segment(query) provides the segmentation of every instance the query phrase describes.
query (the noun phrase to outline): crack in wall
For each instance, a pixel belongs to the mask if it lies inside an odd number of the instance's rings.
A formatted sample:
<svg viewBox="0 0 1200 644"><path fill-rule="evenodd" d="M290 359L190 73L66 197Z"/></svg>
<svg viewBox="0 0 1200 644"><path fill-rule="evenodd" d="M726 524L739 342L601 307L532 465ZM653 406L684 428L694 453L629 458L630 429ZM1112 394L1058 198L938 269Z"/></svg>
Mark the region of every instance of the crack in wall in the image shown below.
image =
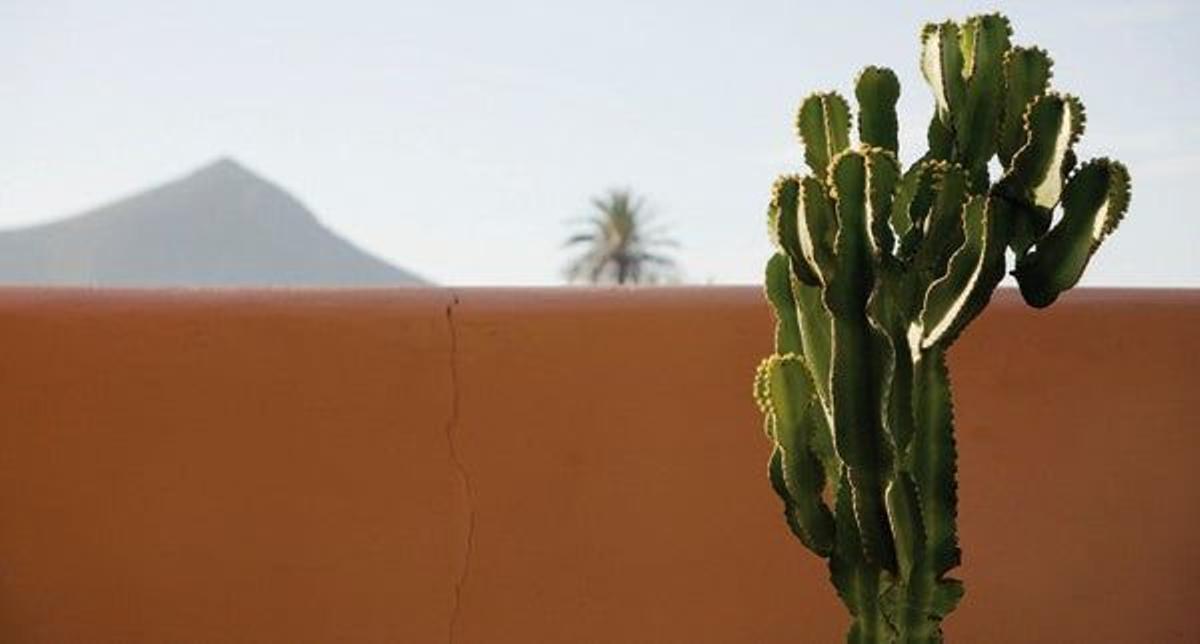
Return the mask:
<svg viewBox="0 0 1200 644"><path fill-rule="evenodd" d="M446 307L446 318L449 336L449 371L451 390L451 407L445 430L450 459L458 477L467 507L467 529L465 539L463 558L455 581L453 600L448 628L448 643L453 644L461 610L462 591L468 577L474 546L475 513L474 508L474 496L470 477L460 453L457 439L459 414L458 343L456 323L454 317L454 309L459 303L458 295L451 289L450 300Z"/></svg>

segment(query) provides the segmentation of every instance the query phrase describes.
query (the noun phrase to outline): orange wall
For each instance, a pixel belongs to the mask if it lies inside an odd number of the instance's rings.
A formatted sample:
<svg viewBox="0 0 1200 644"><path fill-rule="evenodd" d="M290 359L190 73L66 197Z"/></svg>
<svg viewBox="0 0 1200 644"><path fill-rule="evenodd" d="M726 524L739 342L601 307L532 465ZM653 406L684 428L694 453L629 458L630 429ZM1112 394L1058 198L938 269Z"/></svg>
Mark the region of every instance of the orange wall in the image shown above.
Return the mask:
<svg viewBox="0 0 1200 644"><path fill-rule="evenodd" d="M0 290L0 642L624 642L838 642L846 621L819 562L790 538L764 475L768 446L749 393L752 368L769 349L770 321L756 288L708 288L631 291L507 290L155 292ZM1200 639L1200 414L1195 403L1200 291L1079 291L1048 311L1029 310L1005 293L952 351L960 450L961 531L968 596L946 627L952 642L1194 642Z"/></svg>

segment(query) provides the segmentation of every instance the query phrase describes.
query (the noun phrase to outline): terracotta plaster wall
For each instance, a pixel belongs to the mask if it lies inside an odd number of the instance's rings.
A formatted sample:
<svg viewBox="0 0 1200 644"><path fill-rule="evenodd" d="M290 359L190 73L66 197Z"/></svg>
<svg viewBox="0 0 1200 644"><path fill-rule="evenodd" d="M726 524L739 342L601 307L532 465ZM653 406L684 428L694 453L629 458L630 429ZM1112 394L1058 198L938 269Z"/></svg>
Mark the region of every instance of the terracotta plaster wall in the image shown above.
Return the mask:
<svg viewBox="0 0 1200 644"><path fill-rule="evenodd" d="M839 642L846 620L828 588L824 566L789 538L764 474L768 445L749 395L749 374L769 348L770 318L754 287L628 291L484 290L197 292L0 291L0 642ZM960 519L967 597L946 628L952 642L1194 642L1200 640L1200 449L1195 372L1200 353L1200 291L1077 291L1050 310L1033 311L1005 293L952 351L960 456Z"/></svg>

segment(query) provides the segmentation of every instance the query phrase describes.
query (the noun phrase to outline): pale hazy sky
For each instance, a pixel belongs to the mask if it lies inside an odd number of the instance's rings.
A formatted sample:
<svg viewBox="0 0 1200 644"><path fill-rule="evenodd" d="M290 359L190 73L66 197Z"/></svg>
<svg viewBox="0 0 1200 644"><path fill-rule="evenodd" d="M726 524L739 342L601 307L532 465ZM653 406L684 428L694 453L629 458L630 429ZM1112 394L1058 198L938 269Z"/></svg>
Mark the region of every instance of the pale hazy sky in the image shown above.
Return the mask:
<svg viewBox="0 0 1200 644"><path fill-rule="evenodd" d="M1200 3L1115 0L1002 2L761 2L498 0L488 2L287 1L3 0L0 4L0 227L51 220L105 202L228 155L290 190L333 229L386 259L447 285L559 283L568 220L587 213L588 197L612 186L630 186L643 193L683 245L678 255L690 282L755 282L768 251L763 211L775 175L802 167L791 124L799 100L813 90L835 88L850 96L852 76L867 63L891 66L901 77L902 159L918 157L932 101L917 69L917 33L922 22L998 8L1013 19L1016 43L1043 45L1056 60L1054 85L1084 98L1089 117L1080 157L1111 155L1127 162L1134 182L1132 211L1089 268L1086 284L1200 286L1200 216L1195 206L1200 174L1200 43Z"/></svg>

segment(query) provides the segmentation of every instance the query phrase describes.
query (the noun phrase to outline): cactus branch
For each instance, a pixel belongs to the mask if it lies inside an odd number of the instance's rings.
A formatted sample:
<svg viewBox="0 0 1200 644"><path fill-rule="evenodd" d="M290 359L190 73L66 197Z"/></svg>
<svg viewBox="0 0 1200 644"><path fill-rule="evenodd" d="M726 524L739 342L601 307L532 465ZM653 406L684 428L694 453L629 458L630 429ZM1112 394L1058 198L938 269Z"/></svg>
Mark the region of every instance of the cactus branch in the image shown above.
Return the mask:
<svg viewBox="0 0 1200 644"><path fill-rule="evenodd" d="M812 94L802 102L797 119L797 131L805 147L805 160L817 178L823 180L831 160L850 146L850 116L848 103L837 93Z"/></svg>
<svg viewBox="0 0 1200 644"><path fill-rule="evenodd" d="M898 123L895 109L900 93L899 81L892 70L885 68L870 66L861 71L855 83L855 95L860 107L858 118L858 128L861 140L866 144L883 148L890 151L894 154L898 153Z"/></svg>
<svg viewBox="0 0 1200 644"><path fill-rule="evenodd" d="M1011 31L1007 19L996 14L968 18L961 30L960 45L963 57L964 92L961 106L954 118L955 137L960 161L978 185L980 173L986 173L986 163L994 155L996 148L996 132L1003 107L1003 59L1010 46L1009 39Z"/></svg>
<svg viewBox="0 0 1200 644"><path fill-rule="evenodd" d="M1005 97L1003 119L999 136L999 158L1003 167L1008 168L1015 153L1025 142L1024 118L1030 103L1033 99L1046 93L1052 74L1052 61L1047 52L1039 48L1014 47L1005 55L1004 66Z"/></svg>
<svg viewBox="0 0 1200 644"><path fill-rule="evenodd" d="M1100 159L1084 165L1068 182L1063 194L1063 217L1036 245L1034 250L1019 262L1015 271L1023 296L1031 306L1041 307L1050 305L1061 292L1075 285L1101 242L1113 231L1123 217L1129 203L1129 173L1121 163Z"/></svg>

